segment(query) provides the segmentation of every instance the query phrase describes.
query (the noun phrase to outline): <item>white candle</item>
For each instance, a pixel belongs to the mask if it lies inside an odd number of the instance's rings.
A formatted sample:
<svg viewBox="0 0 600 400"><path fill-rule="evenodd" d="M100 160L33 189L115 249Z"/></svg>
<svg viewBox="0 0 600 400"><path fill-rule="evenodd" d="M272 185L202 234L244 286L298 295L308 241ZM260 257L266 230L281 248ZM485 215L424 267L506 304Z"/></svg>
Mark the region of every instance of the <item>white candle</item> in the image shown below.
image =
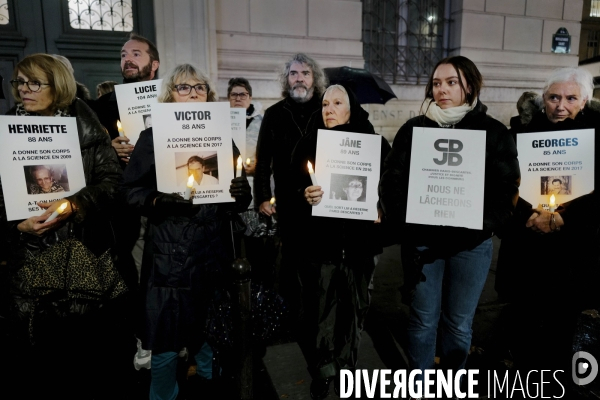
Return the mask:
<svg viewBox="0 0 600 400"><path fill-rule="evenodd" d="M252 159L248 158L246 160L246 164L248 167L251 163L251 160Z"/></svg>
<svg viewBox="0 0 600 400"><path fill-rule="evenodd" d="M61 214L65 211L66 208L69 203L67 201L60 206L51 214L49 218L47 218L45 222L49 222L55 219Z"/></svg>
<svg viewBox="0 0 600 400"><path fill-rule="evenodd" d="M242 176L242 169L243 167L242 162L242 158L240 155L237 160L237 164L235 177L239 177Z"/></svg>
<svg viewBox="0 0 600 400"><path fill-rule="evenodd" d="M185 200L189 200L190 199L194 181L194 175L192 174L190 174L186 185L186 189L184 198Z"/></svg>
<svg viewBox="0 0 600 400"><path fill-rule="evenodd" d="M117 122L117 126L120 138L121 137L126 137L126 135L124 133L124 129L123 131L122 125L119 119ZM121 144L126 144L126 142L121 142Z"/></svg>
<svg viewBox="0 0 600 400"><path fill-rule="evenodd" d="M270 204L271 208L275 205L275 201L276 201L275 197L272 197L270 200Z"/></svg>
<svg viewBox="0 0 600 400"><path fill-rule="evenodd" d="M555 196L553 193L550 198L549 206L549 210L550 212L554 212L556 209Z"/></svg>
<svg viewBox="0 0 600 400"><path fill-rule="evenodd" d="M313 186L318 186L314 172L312 165L310 161L307 162L307 163L309 175L310 175L311 181Z"/></svg>

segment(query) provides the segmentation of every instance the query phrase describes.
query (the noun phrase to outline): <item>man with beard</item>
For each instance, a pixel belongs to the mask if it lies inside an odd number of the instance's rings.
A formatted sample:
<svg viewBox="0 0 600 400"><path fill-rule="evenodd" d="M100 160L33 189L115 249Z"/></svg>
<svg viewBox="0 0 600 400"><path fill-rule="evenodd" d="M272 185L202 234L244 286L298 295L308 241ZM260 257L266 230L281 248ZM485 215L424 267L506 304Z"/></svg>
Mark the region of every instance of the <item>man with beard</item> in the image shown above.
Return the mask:
<svg viewBox="0 0 600 400"><path fill-rule="evenodd" d="M159 56L157 48L151 41L135 33L131 33L128 40L121 49L121 68L123 79L123 83L129 83L147 81L155 78L159 67ZM115 91L100 97L92 107L98 116L99 120L107 128L112 140L112 145L120 158L122 167L128 162L128 158L133 150L133 145L128 144L130 138L119 137L116 121L120 119Z"/></svg>
<svg viewBox="0 0 600 400"><path fill-rule="evenodd" d="M280 78L283 99L266 110L258 137L254 186L254 199L260 213L269 216L276 213L282 244L282 256L280 274L281 293L287 293L287 299L293 311L299 304L299 287L296 267L293 262L294 230L294 196L292 192L290 163L292 151L299 140L304 136L311 121L321 118L321 99L326 86L326 76L315 60L304 54L300 53L294 55L285 65ZM270 181L271 174L274 175L276 206L269 204L272 196Z"/></svg>

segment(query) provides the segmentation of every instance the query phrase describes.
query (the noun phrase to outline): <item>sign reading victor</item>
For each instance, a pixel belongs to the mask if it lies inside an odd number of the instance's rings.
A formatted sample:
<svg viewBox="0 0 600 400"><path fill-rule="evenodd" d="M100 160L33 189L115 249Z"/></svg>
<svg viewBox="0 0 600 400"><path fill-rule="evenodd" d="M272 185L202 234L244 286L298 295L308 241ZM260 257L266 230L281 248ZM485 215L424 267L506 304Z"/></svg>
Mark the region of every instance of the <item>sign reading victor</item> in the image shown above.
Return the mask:
<svg viewBox="0 0 600 400"><path fill-rule="evenodd" d="M121 122L124 133L130 140L129 144L135 144L139 136L140 132L152 126L152 117L151 113L152 105L156 103L161 87L162 79L156 80L116 85L115 90Z"/></svg>
<svg viewBox="0 0 600 400"><path fill-rule="evenodd" d="M245 159L252 156L246 154L246 110L242 108L230 108L231 118L231 125L232 137L243 159L244 161Z"/></svg>
<svg viewBox="0 0 600 400"><path fill-rule="evenodd" d="M318 130L317 147L315 166L315 173L317 183L325 193L320 204L312 208L312 215L337 218L370 220L374 221L378 218L377 209L378 194L377 190L380 174L381 143L382 137L378 135L371 135L356 133L325 130Z"/></svg>
<svg viewBox="0 0 600 400"><path fill-rule="evenodd" d="M551 195L555 195L555 204L561 204L594 190L594 129L589 129L579 130L527 133L517 134L517 146L521 173L520 196L534 206L541 204L545 209L549 208Z"/></svg>
<svg viewBox="0 0 600 400"><path fill-rule="evenodd" d="M44 210L37 205L38 202L52 202L74 194L86 185L82 162L76 121L75 117L0 116L0 171L8 220L25 219L43 214Z"/></svg>
<svg viewBox="0 0 600 400"><path fill-rule="evenodd" d="M153 107L152 114L154 122L153 131L157 179L158 190L167 193L178 193L186 198L186 190L196 204L230 202L235 200L229 193L230 184L233 177L234 166L233 162L230 107L228 103L213 102L209 103L156 103Z"/></svg>
<svg viewBox="0 0 600 400"><path fill-rule="evenodd" d="M406 222L429 225L441 225L479 229L483 228L483 207L485 176L486 131L414 127L413 131L412 152L409 181Z"/></svg>

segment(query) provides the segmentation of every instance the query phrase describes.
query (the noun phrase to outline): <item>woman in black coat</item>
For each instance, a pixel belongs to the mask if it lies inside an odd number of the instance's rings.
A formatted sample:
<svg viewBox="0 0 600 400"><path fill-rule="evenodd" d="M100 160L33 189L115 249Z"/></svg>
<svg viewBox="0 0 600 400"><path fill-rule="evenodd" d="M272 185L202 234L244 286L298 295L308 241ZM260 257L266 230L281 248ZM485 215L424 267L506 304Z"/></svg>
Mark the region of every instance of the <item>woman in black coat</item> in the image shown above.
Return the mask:
<svg viewBox="0 0 600 400"><path fill-rule="evenodd" d="M402 260L406 284L414 286L404 293L411 296L411 311L409 319L407 352L410 370L433 369L436 353L436 338L440 337L439 354L444 369L458 370L464 368L471 341L471 327L478 301L488 274L492 256L492 237L511 216L518 195L519 169L515 144L504 125L487 114L487 108L479 99L482 77L474 63L465 57L455 56L439 61L426 87L425 114L411 119L402 126L395 137L391 152L385 162L385 170L380 183L380 197L385 215L397 230L402 242ZM413 127L481 130L486 134L485 162L485 184L483 202L483 230L455 227L406 223L408 189L411 172L411 157L418 155L412 153ZM438 337L438 323L442 330Z"/></svg>
<svg viewBox="0 0 600 400"><path fill-rule="evenodd" d="M209 304L216 291L223 288L223 269L231 264L232 258L231 228L228 222L229 213L246 210L251 200L250 188L245 175L232 180L229 193L236 198L235 203L225 203L193 205L191 200L185 200L177 194L163 193L157 190L155 159L153 140L153 127L142 132L132 155L124 176L127 200L130 206L138 208L144 216L149 217L142 263L142 290L145 302L145 329L142 335L142 347L152 351L151 366L152 381L150 391L150 399L176 399L179 390L176 379L177 356L180 351L187 349L190 355L194 355L198 364L197 373L208 379L212 378L212 351L206 342L206 328ZM216 101L216 94L201 71L188 64L184 64L176 67L164 80L159 102L197 102ZM239 153L235 145L232 166Z"/></svg>
<svg viewBox="0 0 600 400"><path fill-rule="evenodd" d="M319 186L313 186L307 168L308 160L315 166L318 129L354 132L377 135L368 119L368 114L360 105L351 91L340 85L333 85L326 90L322 102L322 116L309 128L308 133L297 145L292 155L292 168L296 177L294 184L296 188L295 207L297 211L296 242L303 253L295 255L300 259L304 319L304 331L299 341L313 379L310 390L312 399L326 398L331 381L342 368L355 369L360 336L370 301L368 288L374 269L374 256L382 252L378 222L338 218L316 217L311 216L311 207L319 204L324 193ZM381 161L385 158L390 148L389 143L381 137Z"/></svg>

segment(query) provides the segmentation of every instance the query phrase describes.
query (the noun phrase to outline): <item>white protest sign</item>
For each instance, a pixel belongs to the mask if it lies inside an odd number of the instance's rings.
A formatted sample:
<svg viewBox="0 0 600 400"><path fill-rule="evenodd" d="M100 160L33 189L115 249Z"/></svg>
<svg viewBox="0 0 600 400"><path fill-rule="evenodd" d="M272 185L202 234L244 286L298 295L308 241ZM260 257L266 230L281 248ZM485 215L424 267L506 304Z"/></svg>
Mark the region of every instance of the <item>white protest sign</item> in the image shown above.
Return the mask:
<svg viewBox="0 0 600 400"><path fill-rule="evenodd" d="M157 99L161 89L162 79L125 84L115 85L115 92L117 99L120 119L124 133L130 140L129 144L135 144L139 137L140 132L152 126L152 118L151 113L152 105L157 103Z"/></svg>
<svg viewBox="0 0 600 400"><path fill-rule="evenodd" d="M72 117L6 116L0 116L0 171L8 220L25 219L43 214L44 210L38 206L36 202L52 202L74 194L86 185L82 162L76 119Z"/></svg>
<svg viewBox="0 0 600 400"><path fill-rule="evenodd" d="M594 190L594 147L595 133L594 129L527 133L517 134L517 146L521 173L520 196L535 207L540 203L547 210L551 195L555 194L555 204L558 205L588 193Z"/></svg>
<svg viewBox="0 0 600 400"><path fill-rule="evenodd" d="M381 143L382 137L378 135L362 134L358 133L326 130L318 130L317 147L315 166L315 172L317 183L325 193L320 203L312 208L312 215L337 218L369 220L375 221L378 217L377 210L378 195L377 190L380 174Z"/></svg>
<svg viewBox="0 0 600 400"><path fill-rule="evenodd" d="M229 202L236 201L228 192L234 171L231 130L231 120L229 103L220 102L194 103L156 103L152 110L153 122L153 133L158 190L167 193L178 193L184 196L189 175L194 175L192 196L194 204Z"/></svg>
<svg viewBox="0 0 600 400"><path fill-rule="evenodd" d="M406 222L427 225L443 225L482 230L483 226L483 208L485 175L486 131L413 127L412 151L408 193Z"/></svg>
<svg viewBox="0 0 600 400"><path fill-rule="evenodd" d="M249 157L252 158L254 157L246 154L246 110L242 108L230 108L231 116L231 127L232 137L244 161Z"/></svg>

